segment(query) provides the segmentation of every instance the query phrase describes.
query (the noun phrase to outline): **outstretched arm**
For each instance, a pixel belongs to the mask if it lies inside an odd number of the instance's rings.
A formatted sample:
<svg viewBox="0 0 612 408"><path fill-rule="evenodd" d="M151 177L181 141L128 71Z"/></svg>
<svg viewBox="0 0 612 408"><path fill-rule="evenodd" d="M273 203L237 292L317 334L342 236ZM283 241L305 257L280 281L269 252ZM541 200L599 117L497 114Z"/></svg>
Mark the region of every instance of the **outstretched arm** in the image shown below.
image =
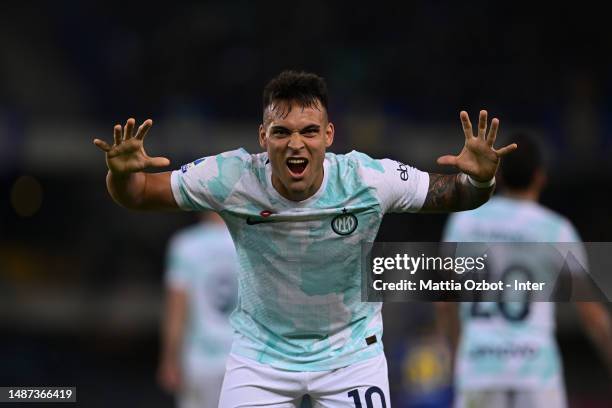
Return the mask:
<svg viewBox="0 0 612 408"><path fill-rule="evenodd" d="M429 173L429 189L423 206L420 212L450 212L470 210L478 207L488 201L494 190L495 183L488 187L476 187L469 182L466 174L462 173L447 175Z"/></svg>
<svg viewBox="0 0 612 408"><path fill-rule="evenodd" d="M421 212L438 212L461 211L477 208L488 200L494 190L495 184L495 177L499 164L500 158L517 148L517 144L511 144L499 149L493 147L496 138L500 120L494 117L487 135L487 111L481 110L479 118L478 133L475 137L467 112L461 111L460 116L465 137L465 145L458 156L446 155L438 158L437 163L443 165L451 165L457 167L462 173L450 175L430 174L429 189Z"/></svg>
<svg viewBox="0 0 612 408"><path fill-rule="evenodd" d="M100 139L94 139L93 143L106 153L106 161L109 171L106 178L107 188L114 201L123 206L131 209L148 210L179 209L172 193L170 179L170 172L156 173L145 173L144 170L148 168L158 168L170 165L169 159L162 157L149 157L144 149L143 141L152 124L152 120L148 119L134 133L135 119L129 119L123 129L120 124L114 126L114 142L112 146Z"/></svg>

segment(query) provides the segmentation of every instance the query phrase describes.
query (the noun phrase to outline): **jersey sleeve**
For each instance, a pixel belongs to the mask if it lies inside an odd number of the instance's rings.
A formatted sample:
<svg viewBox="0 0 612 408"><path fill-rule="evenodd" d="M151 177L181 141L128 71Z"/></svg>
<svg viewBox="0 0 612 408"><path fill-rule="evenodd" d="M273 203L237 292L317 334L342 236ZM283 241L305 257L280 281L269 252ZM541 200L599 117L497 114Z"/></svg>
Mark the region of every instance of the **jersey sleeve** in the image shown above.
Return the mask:
<svg viewBox="0 0 612 408"><path fill-rule="evenodd" d="M580 274L588 270L588 259L584 245L579 234L570 221L563 219L559 229L559 233L557 238L558 246L557 244L558 249L565 258L567 267L574 273Z"/></svg>
<svg viewBox="0 0 612 408"><path fill-rule="evenodd" d="M557 238L557 242L572 242L577 243L582 241L577 231L571 223L567 220L563 220L559 229L559 234Z"/></svg>
<svg viewBox="0 0 612 408"><path fill-rule="evenodd" d="M374 188L383 209L383 213L414 212L419 211L422 207L426 197L429 185L429 174L410 166L397 161L387 159L375 160L362 153L352 152L353 156L357 158L360 170L366 183Z"/></svg>
<svg viewBox="0 0 612 408"><path fill-rule="evenodd" d="M173 171L171 175L171 184L173 195L179 207L184 210L210 210L219 211L224 208L224 204L238 183L250 161L251 157L246 151L240 149L213 156L205 157L184 165L178 170Z"/></svg>

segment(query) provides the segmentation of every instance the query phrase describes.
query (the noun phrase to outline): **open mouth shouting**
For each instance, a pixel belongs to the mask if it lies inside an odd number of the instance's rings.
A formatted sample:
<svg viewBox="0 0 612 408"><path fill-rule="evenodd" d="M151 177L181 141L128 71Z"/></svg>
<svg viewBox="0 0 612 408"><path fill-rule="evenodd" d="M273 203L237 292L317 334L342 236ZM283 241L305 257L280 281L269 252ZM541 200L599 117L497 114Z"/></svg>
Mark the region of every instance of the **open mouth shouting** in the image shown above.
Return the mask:
<svg viewBox="0 0 612 408"><path fill-rule="evenodd" d="M292 177L299 178L303 177L305 171L308 165L308 159L299 157L291 157L286 160L286 164Z"/></svg>

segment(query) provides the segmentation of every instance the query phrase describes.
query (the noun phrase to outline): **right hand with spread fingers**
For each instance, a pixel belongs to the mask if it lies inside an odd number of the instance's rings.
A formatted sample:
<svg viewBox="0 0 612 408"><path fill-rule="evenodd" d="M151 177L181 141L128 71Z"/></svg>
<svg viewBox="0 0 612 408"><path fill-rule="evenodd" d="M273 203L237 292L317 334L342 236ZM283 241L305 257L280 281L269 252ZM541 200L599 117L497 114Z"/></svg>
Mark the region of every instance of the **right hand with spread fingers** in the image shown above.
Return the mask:
<svg viewBox="0 0 612 408"><path fill-rule="evenodd" d="M99 148L106 153L106 162L109 170L114 174L119 175L140 172L148 168L156 168L168 166L170 163L169 159L162 157L152 157L148 156L144 148L143 141L153 123L151 119L144 121L138 128L134 135L135 119L129 118L124 127L118 124L114 128L114 143L112 146L100 139L94 139L93 143Z"/></svg>

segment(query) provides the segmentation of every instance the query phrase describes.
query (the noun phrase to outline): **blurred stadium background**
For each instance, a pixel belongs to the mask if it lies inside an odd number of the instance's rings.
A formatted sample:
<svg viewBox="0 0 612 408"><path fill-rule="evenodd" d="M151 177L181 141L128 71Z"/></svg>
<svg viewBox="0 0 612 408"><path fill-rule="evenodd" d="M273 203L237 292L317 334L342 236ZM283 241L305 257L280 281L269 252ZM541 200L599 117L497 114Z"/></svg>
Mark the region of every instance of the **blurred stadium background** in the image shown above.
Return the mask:
<svg viewBox="0 0 612 408"><path fill-rule="evenodd" d="M196 221L191 214L137 214L117 207L106 193L104 159L90 141L95 137L112 140L112 126L132 116L140 122L149 117L155 121L147 142L149 154L169 156L175 168L198 157L240 147L257 152L256 133L261 115L260 95L265 82L284 68L313 70L326 78L330 88L330 113L338 131L333 151L361 150L375 157L390 156L429 171L447 171L434 165L438 155L459 151L463 140L457 113L464 108L474 118L482 107L501 119L501 134L523 129L536 133L547 147L551 180L542 202L572 219L585 241L611 241L612 67L606 14L590 7L556 4L553 9L532 3L526 8L512 2L405 2L383 6L313 0L308 2L198 2L133 5L128 2L52 2L5 4L0 20L0 385L77 385L80 407L167 407L172 400L155 385L165 243L175 230ZM609 378L568 305L561 305L559 333L570 400L575 407L610 406ZM394 390L407 386L396 351L429 335L432 312L427 304L386 304L385 340ZM438 241L446 217L442 215L388 216L379 233L379 241ZM420 359L421 368L409 370L418 389L447 375L433 361Z"/></svg>

